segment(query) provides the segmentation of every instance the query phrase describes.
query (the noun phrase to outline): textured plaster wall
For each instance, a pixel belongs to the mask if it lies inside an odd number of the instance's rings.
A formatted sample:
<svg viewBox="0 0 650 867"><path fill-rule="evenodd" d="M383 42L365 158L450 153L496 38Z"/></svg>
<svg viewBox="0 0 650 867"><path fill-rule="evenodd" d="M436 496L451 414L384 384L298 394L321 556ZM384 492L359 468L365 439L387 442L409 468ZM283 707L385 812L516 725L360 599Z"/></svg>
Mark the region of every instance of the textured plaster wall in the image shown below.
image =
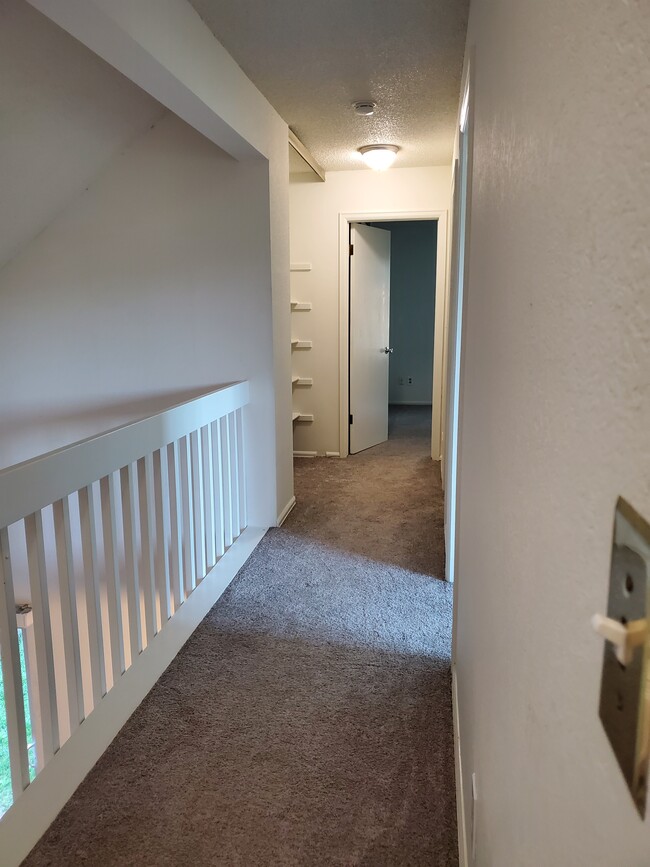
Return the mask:
<svg viewBox="0 0 650 867"><path fill-rule="evenodd" d="M313 350L293 352L293 373L302 377L313 377L314 383L312 389L294 388L294 408L304 413L314 413L314 423L295 425L294 448L300 451L315 451L321 455L339 450L339 214L442 211L449 209L450 170L447 166L429 168L393 169L380 174L369 170L329 172L325 183L307 182L290 183L290 226L291 262L312 264L312 271L291 273L291 295L294 300L312 302L314 308L308 313L296 312L292 314L293 337L313 341Z"/></svg>
<svg viewBox="0 0 650 867"><path fill-rule="evenodd" d="M591 631L590 616L606 607L613 511L619 493L650 518L650 258L648 224L650 80L650 19L646 2L502 0L474 0L468 42L475 83L475 137L462 406L457 646L457 664L465 792L468 797L472 770L478 774L477 863L481 867L612 867L644 867L650 863L650 825L639 820L597 715L602 643Z"/></svg>

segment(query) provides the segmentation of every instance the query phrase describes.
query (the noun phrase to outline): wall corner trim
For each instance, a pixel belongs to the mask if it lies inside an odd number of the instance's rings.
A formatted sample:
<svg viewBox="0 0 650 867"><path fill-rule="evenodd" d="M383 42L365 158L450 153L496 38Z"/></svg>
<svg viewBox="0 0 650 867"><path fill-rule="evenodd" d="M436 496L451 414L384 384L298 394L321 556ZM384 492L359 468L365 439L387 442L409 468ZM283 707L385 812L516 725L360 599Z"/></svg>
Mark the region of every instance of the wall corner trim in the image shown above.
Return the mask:
<svg viewBox="0 0 650 867"><path fill-rule="evenodd" d="M307 163L322 182L325 182L326 178L325 172L302 142L289 127L289 139L288 137L289 144L302 158Z"/></svg>
<svg viewBox="0 0 650 867"><path fill-rule="evenodd" d="M296 504L296 497L293 495L278 516L277 521L277 526L280 527L284 523Z"/></svg>

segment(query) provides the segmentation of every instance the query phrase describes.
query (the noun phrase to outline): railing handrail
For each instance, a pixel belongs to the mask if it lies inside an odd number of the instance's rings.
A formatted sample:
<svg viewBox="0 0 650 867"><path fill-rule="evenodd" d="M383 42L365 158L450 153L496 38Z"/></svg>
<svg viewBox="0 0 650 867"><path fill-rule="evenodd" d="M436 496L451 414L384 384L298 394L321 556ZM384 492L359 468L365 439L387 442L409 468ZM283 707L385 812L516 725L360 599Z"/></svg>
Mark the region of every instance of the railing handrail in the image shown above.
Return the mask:
<svg viewBox="0 0 650 867"><path fill-rule="evenodd" d="M250 389L246 381L224 385L139 419L0 471L0 661L8 741L13 815L21 828L28 802L44 805L47 791L59 808L70 793L69 772L77 785L158 676L172 657L229 583L261 536L248 532L247 507L246 408ZM29 621L19 622L15 591L32 607ZM30 714L35 747L35 767L31 766L27 734L27 710ZM52 773L65 796L60 799L52 786ZM22 632L25 665L23 671L19 628ZM83 723L86 736L79 739L76 732ZM1 817L0 842L7 826ZM9 804L3 796L0 817ZM146 652L155 640L157 652Z"/></svg>
<svg viewBox="0 0 650 867"><path fill-rule="evenodd" d="M10 467L0 471L0 527L6 527L128 465L224 415L247 404L249 399L249 388L247 380L229 384L141 419L98 434Z"/></svg>

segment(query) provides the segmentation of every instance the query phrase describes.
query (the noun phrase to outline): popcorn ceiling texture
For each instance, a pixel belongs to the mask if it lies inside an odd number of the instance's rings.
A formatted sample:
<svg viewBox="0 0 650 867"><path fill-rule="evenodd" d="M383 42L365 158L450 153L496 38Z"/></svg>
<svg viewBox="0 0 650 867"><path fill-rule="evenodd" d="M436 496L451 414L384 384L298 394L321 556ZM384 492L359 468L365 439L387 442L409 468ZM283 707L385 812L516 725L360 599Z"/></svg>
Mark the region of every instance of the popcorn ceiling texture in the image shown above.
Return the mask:
<svg viewBox="0 0 650 867"><path fill-rule="evenodd" d="M467 19L468 0L330 0L316 4L297 0L191 0L195 8L219 40L327 171L362 168L356 148L371 143L397 144L402 148L395 167L450 165L452 155ZM353 102L368 98L378 103L374 117L358 117L351 106Z"/></svg>

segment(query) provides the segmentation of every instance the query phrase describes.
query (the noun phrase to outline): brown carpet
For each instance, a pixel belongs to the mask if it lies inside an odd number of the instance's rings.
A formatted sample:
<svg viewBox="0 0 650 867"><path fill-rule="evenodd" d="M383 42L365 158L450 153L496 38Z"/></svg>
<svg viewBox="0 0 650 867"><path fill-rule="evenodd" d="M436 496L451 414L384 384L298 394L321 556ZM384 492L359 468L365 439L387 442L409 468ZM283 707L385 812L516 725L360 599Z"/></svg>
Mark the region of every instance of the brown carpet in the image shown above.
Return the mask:
<svg viewBox="0 0 650 867"><path fill-rule="evenodd" d="M429 458L427 411L400 410L392 413L390 442L343 462L333 459L297 460L296 473L298 505L282 529L270 530L241 572L125 726L26 861L25 865L243 865L366 865L457 865L450 675L451 588L441 580L443 567L442 501L438 468Z"/></svg>

